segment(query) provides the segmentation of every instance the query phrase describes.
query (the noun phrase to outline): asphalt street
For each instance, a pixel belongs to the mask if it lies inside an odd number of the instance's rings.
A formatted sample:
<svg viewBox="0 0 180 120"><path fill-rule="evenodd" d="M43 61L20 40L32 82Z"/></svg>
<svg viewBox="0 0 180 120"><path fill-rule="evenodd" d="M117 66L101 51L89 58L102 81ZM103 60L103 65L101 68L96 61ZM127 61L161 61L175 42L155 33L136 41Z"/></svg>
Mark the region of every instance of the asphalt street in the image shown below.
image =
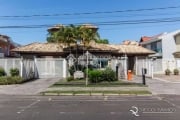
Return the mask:
<svg viewBox="0 0 180 120"><path fill-rule="evenodd" d="M175 95L151 96L10 96L0 95L0 120L180 120L180 96Z"/></svg>

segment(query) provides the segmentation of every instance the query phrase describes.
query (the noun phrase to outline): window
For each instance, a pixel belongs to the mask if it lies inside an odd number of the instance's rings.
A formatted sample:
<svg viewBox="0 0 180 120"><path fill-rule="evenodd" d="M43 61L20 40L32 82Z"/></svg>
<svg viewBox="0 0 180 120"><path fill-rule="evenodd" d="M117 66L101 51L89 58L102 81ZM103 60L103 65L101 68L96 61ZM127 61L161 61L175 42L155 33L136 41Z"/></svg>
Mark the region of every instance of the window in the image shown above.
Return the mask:
<svg viewBox="0 0 180 120"><path fill-rule="evenodd" d="M175 40L176 44L180 45L180 34L179 34L175 36Z"/></svg>
<svg viewBox="0 0 180 120"><path fill-rule="evenodd" d="M0 53L2 53L2 48L0 46Z"/></svg>
<svg viewBox="0 0 180 120"><path fill-rule="evenodd" d="M157 44L158 43L155 42L151 43L151 50L154 50L154 52L157 48Z"/></svg>
<svg viewBox="0 0 180 120"><path fill-rule="evenodd" d="M98 59L99 68L104 68L108 66L108 59L104 58L100 58L102 59Z"/></svg>
<svg viewBox="0 0 180 120"><path fill-rule="evenodd" d="M160 41L155 42L151 43L151 50L155 51L159 53L162 53L162 42Z"/></svg>

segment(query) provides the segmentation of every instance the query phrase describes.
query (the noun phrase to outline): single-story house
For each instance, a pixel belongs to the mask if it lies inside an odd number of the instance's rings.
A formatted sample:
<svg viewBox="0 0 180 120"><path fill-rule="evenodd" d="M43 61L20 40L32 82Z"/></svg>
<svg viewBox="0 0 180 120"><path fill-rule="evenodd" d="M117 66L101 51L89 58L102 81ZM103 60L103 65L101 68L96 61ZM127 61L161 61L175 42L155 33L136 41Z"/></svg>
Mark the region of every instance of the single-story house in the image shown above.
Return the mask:
<svg viewBox="0 0 180 120"><path fill-rule="evenodd" d="M69 47L63 44L53 43L34 43L19 47L12 50L12 52L19 53L22 58L27 59L36 59L35 61L39 60L42 61L42 59L46 61L46 60L50 60L50 61L59 59L63 59L63 61L65 61L61 67L62 67L58 73L63 69L68 69L64 67L73 65L73 62L77 62L77 60L79 64L86 64L87 52L88 50L89 56L88 55L89 63L87 64L92 64L99 68L103 68L107 66L109 66L115 70L116 70L118 65L122 75L118 75L122 77L127 77L127 70L132 70L132 71L136 70L138 65L135 65L137 58L145 58L150 54L154 54L155 52L142 47L137 45L125 45L101 44L93 42L91 42L88 47L85 47L81 44L75 44L70 46L72 47ZM53 65L47 62L44 62L47 64L41 64L41 71L47 69L47 70L54 69L56 70L61 66L57 66L58 64L59 63L55 63L53 68L49 67ZM49 75L53 73L53 70L50 72L51 71L47 72L46 70L46 76L48 73ZM68 77L66 76L64 72L64 77ZM43 73L37 73L40 74L45 74ZM63 65L66 64L68 65Z"/></svg>

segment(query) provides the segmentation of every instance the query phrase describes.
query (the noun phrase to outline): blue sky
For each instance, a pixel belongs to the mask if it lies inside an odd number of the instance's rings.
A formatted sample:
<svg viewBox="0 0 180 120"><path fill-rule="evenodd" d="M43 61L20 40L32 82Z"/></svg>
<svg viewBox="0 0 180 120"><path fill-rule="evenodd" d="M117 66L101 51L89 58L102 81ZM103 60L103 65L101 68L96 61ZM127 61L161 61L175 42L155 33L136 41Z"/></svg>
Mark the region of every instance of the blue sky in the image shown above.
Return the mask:
<svg viewBox="0 0 180 120"><path fill-rule="evenodd" d="M34 42L46 42L47 32L47 27L39 28L1 28L3 26L12 26L35 25L41 25L45 24L49 25L62 24L87 23L109 22L114 21L123 21L138 20L151 19L172 18L176 18L180 17L180 7L175 9L156 10L148 11L128 12L116 13L102 14L80 15L65 16L65 15L58 16L44 17L33 17L19 18L11 17L13 18L1 17L4 16L12 16L35 15L54 14L77 13L96 12L113 11L117 11L133 9L139 9L154 8L174 6L180 6L180 0L0 0L0 30L0 34L5 34L11 37L13 41L14 41L23 45L28 44ZM141 36L148 35L150 36L164 32L170 32L175 30L180 29L180 21L178 22L163 23L149 24L134 24L102 25L98 25L101 38L109 39L110 43L116 44L120 43L124 40L134 40L138 41Z"/></svg>

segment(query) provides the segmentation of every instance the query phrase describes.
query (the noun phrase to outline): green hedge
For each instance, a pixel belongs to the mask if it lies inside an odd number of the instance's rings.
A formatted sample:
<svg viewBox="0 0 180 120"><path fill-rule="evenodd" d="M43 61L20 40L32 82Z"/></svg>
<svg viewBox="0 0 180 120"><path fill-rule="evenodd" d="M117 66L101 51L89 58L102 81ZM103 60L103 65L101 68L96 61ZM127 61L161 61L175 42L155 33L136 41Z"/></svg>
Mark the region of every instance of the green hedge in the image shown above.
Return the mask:
<svg viewBox="0 0 180 120"><path fill-rule="evenodd" d="M89 81L92 83L97 83L101 82L106 81L110 82L118 80L116 78L115 72L110 68L106 68L105 70L93 70L89 71L89 75L88 73L89 77Z"/></svg>
<svg viewBox="0 0 180 120"><path fill-rule="evenodd" d="M110 68L106 68L102 73L102 81L106 81L110 82L118 80L116 78L116 75L114 71Z"/></svg>
<svg viewBox="0 0 180 120"><path fill-rule="evenodd" d="M91 83L98 83L103 81L102 76L103 78L102 74L103 76L103 71L101 70L93 70L88 72L89 80Z"/></svg>
<svg viewBox="0 0 180 120"><path fill-rule="evenodd" d="M6 74L5 70L1 67L0 68L0 77L3 76L7 75Z"/></svg>
<svg viewBox="0 0 180 120"><path fill-rule="evenodd" d="M13 84L19 84L23 82L23 79L19 76L12 76L14 77L10 76L4 76L0 77L0 85L4 85Z"/></svg>

